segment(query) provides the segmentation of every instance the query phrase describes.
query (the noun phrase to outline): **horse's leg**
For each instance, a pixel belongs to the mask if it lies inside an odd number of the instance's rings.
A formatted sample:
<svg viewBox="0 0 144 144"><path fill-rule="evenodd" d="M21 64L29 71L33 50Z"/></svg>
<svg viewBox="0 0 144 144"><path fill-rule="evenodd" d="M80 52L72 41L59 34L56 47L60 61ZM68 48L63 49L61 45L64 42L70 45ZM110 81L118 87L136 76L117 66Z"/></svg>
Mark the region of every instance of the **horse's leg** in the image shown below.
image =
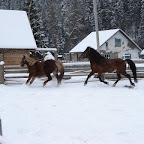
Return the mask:
<svg viewBox="0 0 144 144"><path fill-rule="evenodd" d="M45 86L47 82L53 79L52 78L50 75L50 74L45 75L48 77L48 80L46 80L43 84L43 86Z"/></svg>
<svg viewBox="0 0 144 144"><path fill-rule="evenodd" d="M130 82L131 85L134 86L136 85L132 82L131 77L130 75L125 72L121 73L128 78Z"/></svg>
<svg viewBox="0 0 144 144"><path fill-rule="evenodd" d="M85 86L87 84L88 80L94 73L95 72L91 71L86 80L84 84Z"/></svg>
<svg viewBox="0 0 144 144"><path fill-rule="evenodd" d="M117 80L113 85L113 87L115 87L117 83L121 78L121 76L118 72L117 75Z"/></svg>
<svg viewBox="0 0 144 144"><path fill-rule="evenodd" d="M27 85L32 77L32 75L30 73L29 76L26 82Z"/></svg>
<svg viewBox="0 0 144 144"><path fill-rule="evenodd" d="M35 76L33 76L30 82L30 86L32 84L35 79Z"/></svg>
<svg viewBox="0 0 144 144"><path fill-rule="evenodd" d="M110 84L107 82L103 80L105 79L101 78L101 74L99 73L98 72L98 77L101 83L102 82L106 84Z"/></svg>
<svg viewBox="0 0 144 144"><path fill-rule="evenodd" d="M58 86L61 82L58 75L58 70L56 69L53 73L57 80L58 84Z"/></svg>

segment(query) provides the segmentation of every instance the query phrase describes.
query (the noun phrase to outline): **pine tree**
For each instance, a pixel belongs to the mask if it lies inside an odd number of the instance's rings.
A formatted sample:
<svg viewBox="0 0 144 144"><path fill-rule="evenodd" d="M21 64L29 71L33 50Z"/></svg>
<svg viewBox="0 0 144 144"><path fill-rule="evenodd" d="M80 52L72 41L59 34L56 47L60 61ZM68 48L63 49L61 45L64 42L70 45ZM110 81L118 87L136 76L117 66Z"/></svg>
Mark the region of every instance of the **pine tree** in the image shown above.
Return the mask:
<svg viewBox="0 0 144 144"><path fill-rule="evenodd" d="M122 0L118 0L114 5L114 20L115 18L114 23L114 27L117 28L122 28L120 29L125 30L124 16L125 17L126 16L124 12L124 2Z"/></svg>
<svg viewBox="0 0 144 144"><path fill-rule="evenodd" d="M28 15L29 20L31 25L35 40L36 40L37 47L43 47L44 45L43 38L44 40L45 34L45 33L42 26L42 19L41 21L40 17L41 19L40 14L37 4L36 6L37 2L38 1L33 0L29 0L26 4L26 6L24 10L26 10Z"/></svg>
<svg viewBox="0 0 144 144"><path fill-rule="evenodd" d="M63 2L61 4L62 10L61 8L62 12L61 11L63 19L63 27L64 25L63 30L64 31L66 38L65 36L66 40L66 49L67 47L66 52L67 52L73 48L72 41L78 38L84 26L84 23L83 25L82 21L84 17L83 8L81 4L82 3L76 3L75 1L67 0L63 0ZM78 10L82 9L81 10L81 11Z"/></svg>
<svg viewBox="0 0 144 144"><path fill-rule="evenodd" d="M140 22L140 19L139 19L141 11L141 0L136 0L138 1L132 0L128 0L128 4L127 2L128 6L127 4L128 9L126 22L127 24L126 32L134 39L132 40L136 40L138 38L136 38L138 35L138 30Z"/></svg>
<svg viewBox="0 0 144 144"><path fill-rule="evenodd" d="M112 22L114 21L112 21L113 15L113 10L111 4L113 2L109 1L105 2L105 0L100 0L102 1L99 1L98 7L98 11L100 23L99 24L100 30L105 29L111 29L112 28L111 23Z"/></svg>

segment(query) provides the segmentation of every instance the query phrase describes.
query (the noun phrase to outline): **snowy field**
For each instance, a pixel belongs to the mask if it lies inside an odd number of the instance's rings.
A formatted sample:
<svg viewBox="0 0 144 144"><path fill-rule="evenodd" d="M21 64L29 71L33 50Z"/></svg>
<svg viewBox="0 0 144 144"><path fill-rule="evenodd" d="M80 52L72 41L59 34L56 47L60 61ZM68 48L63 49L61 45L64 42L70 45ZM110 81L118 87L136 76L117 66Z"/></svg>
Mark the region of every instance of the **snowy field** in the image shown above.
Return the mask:
<svg viewBox="0 0 144 144"><path fill-rule="evenodd" d="M41 87L43 82L37 79L30 87L24 84L20 85L0 85L0 116L2 120L3 133L3 137L0 137L0 143L3 144L144 144L144 79L139 79L138 83L135 87L130 89L123 86L129 85L129 81L126 79L120 81L115 88L111 86L115 81L109 80L109 85L106 85L93 78L91 78L86 86L83 85L86 77L75 77L69 80L63 80L61 85L57 88L56 80L50 81L45 87ZM27 80L26 79L22 79L23 83Z"/></svg>

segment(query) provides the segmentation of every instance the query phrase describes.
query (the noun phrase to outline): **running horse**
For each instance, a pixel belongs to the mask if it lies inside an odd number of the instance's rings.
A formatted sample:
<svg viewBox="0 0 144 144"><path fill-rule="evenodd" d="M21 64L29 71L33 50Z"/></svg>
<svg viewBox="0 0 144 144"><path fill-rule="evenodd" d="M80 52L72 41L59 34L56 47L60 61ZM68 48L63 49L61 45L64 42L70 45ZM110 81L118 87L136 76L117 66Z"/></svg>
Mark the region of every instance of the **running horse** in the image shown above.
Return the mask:
<svg viewBox="0 0 144 144"><path fill-rule="evenodd" d="M52 60L48 60L40 62L39 62L33 58L30 57L26 55L24 55L20 64L22 68L23 67L25 66L23 65L27 65L29 74L29 76L26 82L27 85L28 83L31 85L37 76L38 77L47 76L48 78L43 84L44 87L48 81L52 80L51 73L53 73L57 80L58 84L60 84L62 79L64 75L64 68L63 64L59 61ZM60 72L60 74L57 73ZM30 80L30 83L29 82Z"/></svg>
<svg viewBox="0 0 144 144"><path fill-rule="evenodd" d="M114 72L116 72L117 76L117 80L116 81L113 85L115 87L118 82L121 78L121 75L123 75L129 79L131 85L134 86L136 85L132 82L131 77L126 71L126 61L129 64L130 68L132 71L135 83L136 81L137 83L137 78L136 67L133 61L129 59L127 59L123 60L118 58L114 59L107 59L98 53L97 51L90 47L86 47L88 48L82 53L80 57L83 59L84 58L88 58L90 62L91 68L92 71L91 71L86 80L84 84L85 85L87 84L88 80L94 73L98 73L98 77L100 81L106 84L108 84L109 83L103 80L105 79L102 79L101 75L107 72L109 73Z"/></svg>

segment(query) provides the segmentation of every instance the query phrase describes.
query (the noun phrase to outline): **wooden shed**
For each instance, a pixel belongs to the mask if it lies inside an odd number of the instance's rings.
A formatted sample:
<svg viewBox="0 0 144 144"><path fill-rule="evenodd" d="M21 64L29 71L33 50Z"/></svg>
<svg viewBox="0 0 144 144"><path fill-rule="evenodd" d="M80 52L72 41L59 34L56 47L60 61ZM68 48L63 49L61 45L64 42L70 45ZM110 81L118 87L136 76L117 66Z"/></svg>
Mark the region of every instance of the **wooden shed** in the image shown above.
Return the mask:
<svg viewBox="0 0 144 144"><path fill-rule="evenodd" d="M0 22L1 20L0 27L0 54L2 54L3 55L0 61L4 60L5 65L18 65L20 62L23 55L28 53L28 52L36 49L37 48L36 44L32 31L27 15L25 11L7 10L0 10Z"/></svg>
<svg viewBox="0 0 144 144"><path fill-rule="evenodd" d="M55 48L37 48L33 49L31 48L27 49L29 48L25 49L20 49L16 48L18 49L2 48L4 49L0 48L0 52L1 56L0 57L0 61L4 61L5 63L5 65L19 65L23 56L23 55L28 54L29 54L30 51L40 51L44 53L48 52L48 51L53 53L56 60L57 58L57 49Z"/></svg>
<svg viewBox="0 0 144 144"><path fill-rule="evenodd" d="M5 65L19 65L21 60L23 56L23 55L27 54L31 51L35 49L22 49L24 50L20 49L11 49L7 48L5 49L0 49L0 54L2 54L0 61L4 61Z"/></svg>

